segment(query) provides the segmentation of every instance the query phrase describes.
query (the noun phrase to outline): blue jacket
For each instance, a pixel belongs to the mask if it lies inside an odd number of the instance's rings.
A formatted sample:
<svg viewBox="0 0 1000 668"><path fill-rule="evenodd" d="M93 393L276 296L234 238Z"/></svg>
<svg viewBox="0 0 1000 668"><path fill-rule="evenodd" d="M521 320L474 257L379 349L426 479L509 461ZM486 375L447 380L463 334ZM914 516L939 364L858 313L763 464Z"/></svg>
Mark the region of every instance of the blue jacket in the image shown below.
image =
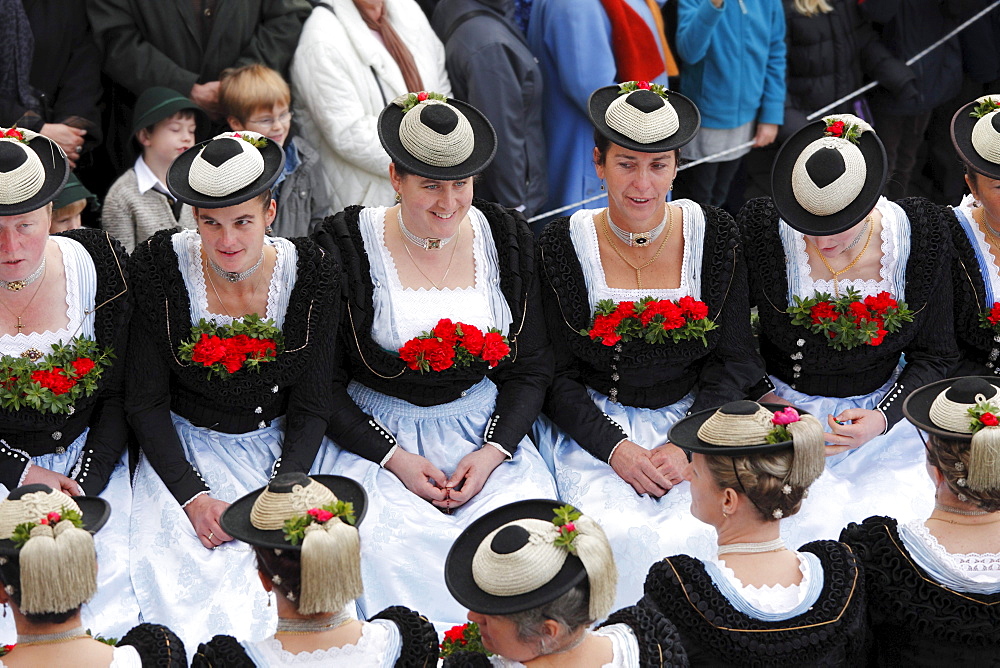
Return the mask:
<svg viewBox="0 0 1000 668"><path fill-rule="evenodd" d="M751 121L781 125L784 115L786 54L784 11L781 0L726 0L721 8L716 9L710 0L678 0L678 25L675 45L682 63L680 91L697 104L702 116L702 127L725 129L735 128Z"/></svg>

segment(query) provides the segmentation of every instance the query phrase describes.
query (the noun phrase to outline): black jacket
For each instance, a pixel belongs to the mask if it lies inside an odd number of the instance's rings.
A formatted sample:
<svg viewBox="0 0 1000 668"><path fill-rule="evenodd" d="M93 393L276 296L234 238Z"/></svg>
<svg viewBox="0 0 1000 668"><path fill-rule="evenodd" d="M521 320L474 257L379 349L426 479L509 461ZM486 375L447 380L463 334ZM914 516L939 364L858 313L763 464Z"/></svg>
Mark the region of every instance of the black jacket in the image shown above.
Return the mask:
<svg viewBox="0 0 1000 668"><path fill-rule="evenodd" d="M510 342L511 354L491 370L484 362L425 374L409 369L396 352L383 349L371 336L374 312L370 265L358 222L363 207L353 206L325 220L314 236L323 248L337 249L343 261L344 296L337 364L333 386L335 409L330 421L329 437L341 446L373 462L381 462L395 444L395 440L357 406L345 390L352 379L379 392L422 406L440 405L457 399L486 375L500 387L493 414L486 429L491 439L512 454L535 420L552 377L552 354L548 343L539 294L539 278L535 263L535 242L520 213L477 199L474 204L487 218L497 251L500 270L500 288L514 318L509 332L505 333ZM429 327L448 314L428 314Z"/></svg>
<svg viewBox="0 0 1000 668"><path fill-rule="evenodd" d="M702 206L706 218L701 280L701 297L718 327L707 335L708 346L697 340L656 344L634 341L609 347L580 334L580 330L589 328L593 317L582 268L570 237L569 218L561 217L546 226L539 243L545 279L543 294L546 318L556 357L556 376L546 398L545 413L592 455L606 463L617 442L630 436L602 413L588 396L588 386L626 405L654 409L670 405L695 389L696 398L691 410L698 411L747 397L755 385L766 383L763 362L755 350L751 333L746 278L747 270L736 226L731 217L719 208Z"/></svg>
<svg viewBox="0 0 1000 668"><path fill-rule="evenodd" d="M739 215L742 236L746 242L751 302L758 306L760 319L760 348L769 372L799 391L809 394L833 397L846 397L868 394L886 383L899 363L901 354L906 355L906 366L878 406L885 416L889 429L902 418L902 405L908 392L945 377L958 358L954 337L951 278L951 244L947 228L951 210L917 197L898 201L909 219L911 246L905 272L905 303L914 313L914 320L885 337L883 344L836 351L820 336L792 323L788 313L787 262L779 235L778 214L769 198L759 198L749 201Z"/></svg>
<svg viewBox="0 0 1000 668"><path fill-rule="evenodd" d="M289 299L282 331L285 346L275 360L260 366L259 372L241 370L229 378L209 378L205 368L178 360L178 347L189 338L192 329L190 303L172 243L175 229L158 232L137 247L130 261L137 308L129 342L126 411L145 455L178 503L183 504L201 492L210 491L197 470L187 461L169 414L173 411L197 425L228 433L243 433L263 427L279 416L286 415L282 453L272 473L283 471L308 471L319 448L332 407L332 397L324 389L333 370L333 335L340 315L336 307L340 275L334 256L304 239L293 239L298 254L296 282Z"/></svg>
<svg viewBox="0 0 1000 668"><path fill-rule="evenodd" d="M982 326L979 316L990 307L986 303L986 287L975 250L957 217L957 213L951 217L949 228L953 247L952 276L954 297L955 333L961 358L950 374L951 376L1000 374L1000 335L994 335L992 331ZM988 271L997 271L996 267L989 267Z"/></svg>

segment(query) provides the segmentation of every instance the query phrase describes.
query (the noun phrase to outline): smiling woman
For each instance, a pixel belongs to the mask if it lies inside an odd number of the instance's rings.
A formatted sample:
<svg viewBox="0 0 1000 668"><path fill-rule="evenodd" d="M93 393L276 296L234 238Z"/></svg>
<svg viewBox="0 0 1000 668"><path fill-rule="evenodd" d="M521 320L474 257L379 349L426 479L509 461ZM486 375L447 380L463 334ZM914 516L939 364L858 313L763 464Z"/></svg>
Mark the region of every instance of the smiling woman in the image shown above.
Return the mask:
<svg viewBox="0 0 1000 668"><path fill-rule="evenodd" d="M139 246L131 260L141 314L134 322L129 359L129 399L126 408L143 450L134 480L136 504L162 520L133 524L131 573L145 617L168 620L190 647L213 633L260 637L273 628L274 616L267 608L267 596L257 585L252 554L236 545L218 522L221 514L234 499L262 485L278 471L308 471L321 444L331 406L324 384L332 373L333 335L337 325L338 274L330 256L307 240L266 236L276 210L269 191L283 166L282 147L254 132L222 134L182 154L168 172L167 183L175 197L193 206L198 230L161 231ZM177 581L196 581L195 587L178 592Z"/></svg>

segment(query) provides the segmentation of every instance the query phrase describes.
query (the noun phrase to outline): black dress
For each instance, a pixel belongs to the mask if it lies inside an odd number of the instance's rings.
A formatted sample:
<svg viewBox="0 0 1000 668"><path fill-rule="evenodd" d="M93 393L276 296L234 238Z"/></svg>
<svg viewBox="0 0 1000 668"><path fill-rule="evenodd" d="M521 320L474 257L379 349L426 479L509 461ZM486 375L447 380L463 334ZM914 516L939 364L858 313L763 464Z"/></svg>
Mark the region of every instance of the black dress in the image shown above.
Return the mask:
<svg viewBox="0 0 1000 668"><path fill-rule="evenodd" d="M715 585L701 561L686 555L671 556L654 565L647 576L644 597L639 604L655 609L671 620L676 627L692 665L756 667L771 666L846 666L862 664L866 655L867 637L864 578L860 564L848 546L832 541L817 541L803 546L799 551L813 553L819 558L823 571L823 585L816 603L803 614L782 621L760 621L737 610Z"/></svg>
<svg viewBox="0 0 1000 668"><path fill-rule="evenodd" d="M384 610L373 617L370 621L379 620L387 620L396 625L401 636L402 644L398 658L393 665L397 668L421 668L435 666L437 663L439 648L437 635L432 624L418 613L401 606L394 606ZM255 668L255 664L248 655L246 649L234 638L230 636L217 635L208 642L200 644L191 664L193 668ZM297 662L293 659L286 665L292 665Z"/></svg>
<svg viewBox="0 0 1000 668"><path fill-rule="evenodd" d="M954 294L955 333L961 358L951 371L950 376L983 375L1000 375L1000 335L982 326L980 316L990 308L986 303L986 284L976 251L959 217L966 215L967 211L954 210L949 225L953 250L952 267L952 279ZM989 266L985 270L994 273L998 271L995 266Z"/></svg>
<svg viewBox="0 0 1000 668"><path fill-rule="evenodd" d="M984 594L958 592L938 583L912 559L901 539L894 518L874 516L859 524L853 523L843 530L841 539L853 549L864 568L868 612L874 642L870 665L891 666L1000 666L1000 593Z"/></svg>

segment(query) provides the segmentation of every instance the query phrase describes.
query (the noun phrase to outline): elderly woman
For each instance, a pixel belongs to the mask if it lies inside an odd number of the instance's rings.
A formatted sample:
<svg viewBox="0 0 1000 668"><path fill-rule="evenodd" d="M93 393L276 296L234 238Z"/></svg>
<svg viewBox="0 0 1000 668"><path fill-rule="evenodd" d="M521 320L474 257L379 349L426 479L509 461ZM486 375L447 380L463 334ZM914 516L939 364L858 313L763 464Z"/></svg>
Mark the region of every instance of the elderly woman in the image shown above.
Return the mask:
<svg viewBox="0 0 1000 668"><path fill-rule="evenodd" d="M999 117L1000 95L982 96L959 109L952 118L951 133L954 146L965 166L965 180L970 192L955 209L950 226L953 247L952 274L954 294L955 332L961 359L953 370L954 375L998 374L1000 350L1000 270L994 258L1000 253L1000 133L993 127L993 121Z"/></svg>
<svg viewBox="0 0 1000 668"><path fill-rule="evenodd" d="M867 637L861 570L848 547L833 541L814 541L797 550L789 549L780 535L781 520L797 513L811 484L824 471L823 430L816 418L779 405L741 401L691 415L677 423L670 432L671 441L695 454L684 476L691 482L691 514L715 528L718 538L717 558L701 560L685 555L670 556L650 569L642 602L662 613L675 624L693 665L758 665L764 656L769 664L836 666L863 662Z"/></svg>
<svg viewBox="0 0 1000 668"><path fill-rule="evenodd" d="M51 140L28 130L0 128L0 379L0 498L19 485L39 483L73 494L100 495L114 504L109 524L96 545L103 564L100 595L84 608L84 620L95 632L119 637L138 621L138 608L128 575L128 529L131 495L126 455L127 429L122 406L122 362L125 357L129 303L124 250L104 232L75 230L49 237L53 203L67 179L69 165L60 148ZM4 622L4 636L13 629Z"/></svg>
<svg viewBox="0 0 1000 668"><path fill-rule="evenodd" d="M296 116L303 138L318 150L331 195L332 211L338 211L349 205L381 205L391 202L393 186L387 174L389 159L380 147L377 123L381 109L398 96L425 90L434 90L450 96L451 88L446 71L444 48L415 0L332 0L317 6L305 23L292 62L290 73Z"/></svg>
<svg viewBox="0 0 1000 668"><path fill-rule="evenodd" d="M726 212L685 199L665 202L678 170L680 149L699 131L699 111L688 98L658 86L629 82L596 90L590 97L590 118L596 130L593 160L597 175L607 183L608 208L585 210L549 223L540 240L545 282L543 294L549 331L556 353L556 376L543 408L548 419L537 423L534 437L556 477L560 498L579 507L606 526L622 573L615 605L631 605L641 596L643 573L665 553L696 550L699 543L709 544L707 532L688 515L686 489L670 490L681 481L687 458L666 436L671 425L689 411L705 409L748 396L757 385L756 397L771 389L751 336L745 265L736 224Z"/></svg>
<svg viewBox="0 0 1000 668"><path fill-rule="evenodd" d="M281 146L254 132L225 133L180 155L168 171L167 184L176 198L193 206L198 230L165 230L139 245L131 260L139 313L133 323L128 362L128 413L143 452L134 479L136 517L132 525L132 576L144 617L168 622L191 647L208 632L260 638L273 629L274 615L257 583L251 550L230 537L218 520L230 502L267 482L278 471L308 471L321 443L332 406L328 383L332 371L333 335L338 319L334 297L339 291L339 274L329 255L305 239L287 240L265 234L277 208L269 192L283 165Z"/></svg>
<svg viewBox="0 0 1000 668"><path fill-rule="evenodd" d="M874 657L879 665L939 666L944 665L988 665L996 661L996 649L1000 644L1000 461L996 454L1000 432L995 414L1000 414L1000 390L994 377L965 377L932 383L911 394L903 405L906 418L927 435L927 468L934 486L934 509L926 518L901 523L892 518L876 516L846 528L840 538L852 548L863 565L868 596L868 611L874 635Z"/></svg>
<svg viewBox="0 0 1000 668"><path fill-rule="evenodd" d="M607 617L614 599L618 573L608 540L597 522L570 506L551 500L520 501L491 511L466 529L453 544L446 563L446 580L452 595L469 608L468 619L478 626L485 649L495 655L489 659L460 652L446 659L444 666L489 666L512 668L539 666L586 668L637 668L641 666L688 666L687 658L672 624L656 612L634 607L617 611L595 631L588 630L596 621Z"/></svg>
<svg viewBox="0 0 1000 668"><path fill-rule="evenodd" d="M361 527L365 590L361 610L371 612L396 603L418 608L434 622L455 623L465 612L446 592L442 566L448 546L471 521L496 507L520 499L556 496L551 476L526 434L537 415L551 377L551 357L542 316L533 237L518 212L473 199L473 178L491 162L497 140L487 119L471 106L430 92L397 99L384 110L379 121L380 138L392 161L390 175L400 203L392 207L351 207L324 222L317 241L342 256L348 290L341 322L342 363L333 384L336 405L328 435L342 450L325 450L314 471L344 475L364 484L372 517Z"/></svg>
<svg viewBox="0 0 1000 668"><path fill-rule="evenodd" d="M267 486L238 500L222 515L222 525L231 535L253 546L261 585L276 599L278 615L277 633L262 641L239 643L230 636L218 636L200 646L192 664L199 667L345 665L364 656L364 665L388 668L398 665L426 666L435 664L438 656L438 641L432 625L417 613L398 606L387 609L366 622L354 618L354 601L362 592L358 530L366 510L365 490L352 480L336 476L308 476L300 473L286 473L275 477Z"/></svg>
<svg viewBox="0 0 1000 668"><path fill-rule="evenodd" d="M44 484L33 484L17 488L0 504L0 604L11 609L18 631L16 644L0 650L0 668L65 665L122 668L158 667L177 668L187 665L183 644L168 628L159 625L143 624L134 628L114 647L91 637L81 620L81 606L95 595L98 581L97 555L92 534L104 526L110 515L109 504L99 497L71 497Z"/></svg>
<svg viewBox="0 0 1000 668"><path fill-rule="evenodd" d="M839 534L837 523L863 519L873 506L909 519L920 513L920 488L927 485L921 444L913 427L901 421L903 398L915 388L942 378L957 358L952 325L949 245L946 226L950 211L918 198L890 202L881 196L886 178L885 150L870 125L853 115L830 116L805 126L783 145L772 171L772 198L751 200L739 215L748 264L751 300L760 310L760 349L775 387L773 399L794 405L817 415L826 430L828 472L822 493L830 502L812 504L817 511L805 513L815 537L833 537Z"/></svg>

